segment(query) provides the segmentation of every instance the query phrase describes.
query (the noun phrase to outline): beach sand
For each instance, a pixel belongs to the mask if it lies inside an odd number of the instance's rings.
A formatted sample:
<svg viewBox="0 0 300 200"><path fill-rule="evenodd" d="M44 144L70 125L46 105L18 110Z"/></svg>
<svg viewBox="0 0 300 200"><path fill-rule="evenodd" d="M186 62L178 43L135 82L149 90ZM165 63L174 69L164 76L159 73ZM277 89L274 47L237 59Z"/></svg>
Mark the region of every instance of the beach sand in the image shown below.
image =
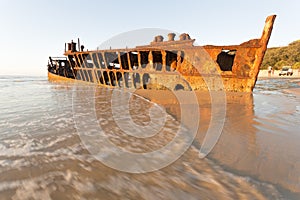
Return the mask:
<svg viewBox="0 0 300 200"><path fill-rule="evenodd" d="M268 70L260 70L259 74L258 75L259 78L300 78L300 72L298 70L294 69L293 71L293 75L291 76L279 76L279 74L281 70L275 70L273 74L272 72L271 75L269 75Z"/></svg>
<svg viewBox="0 0 300 200"><path fill-rule="evenodd" d="M297 127L299 111L297 102L299 102L300 96L300 88L280 88L277 84L285 85L288 80L299 84L296 79L300 77L297 75L279 78L277 71L270 79L266 74L268 73L263 71L260 75L260 80L264 83L259 82L257 90L252 93L226 93L225 98L218 98L215 102L214 109L224 101L226 108L226 118L220 138L208 157L227 169L237 174L246 175L261 181L276 183L277 187L287 189L300 195L300 183L299 185L300 163L298 153L300 149L298 144L299 136ZM175 96L171 93L158 91L152 92L142 90L137 93L165 107L167 111L189 128L192 126L191 120L195 118L195 110L189 109L187 105L184 109L188 109L189 117L187 121L180 119L182 115L181 111ZM198 148L200 149L211 123L213 123L212 117L211 96L204 92L195 92L198 100L200 119L198 132L194 144ZM188 92L178 92L177 97L183 97L181 101L181 106L191 104ZM282 107L283 102L290 102ZM290 195L288 199L293 199Z"/></svg>

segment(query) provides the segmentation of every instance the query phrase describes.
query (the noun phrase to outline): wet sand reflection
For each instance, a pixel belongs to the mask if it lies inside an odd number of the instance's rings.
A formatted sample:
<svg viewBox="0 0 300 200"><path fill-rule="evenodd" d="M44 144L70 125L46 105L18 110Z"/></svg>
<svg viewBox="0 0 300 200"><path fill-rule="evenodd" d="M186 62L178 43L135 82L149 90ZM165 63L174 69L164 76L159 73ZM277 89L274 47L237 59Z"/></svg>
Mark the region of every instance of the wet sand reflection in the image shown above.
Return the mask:
<svg viewBox="0 0 300 200"><path fill-rule="evenodd" d="M288 95L282 96L258 94L246 93L227 93L226 101L226 118L220 139L208 157L215 161L228 170L238 174L250 176L258 180L272 183L283 189L287 189L300 194L300 155L297 153L300 149L298 142L300 138L298 133L299 119L299 113L295 109L299 103L299 99L292 98ZM197 92L197 96L199 100L200 116L199 128L194 145L199 149L207 132L208 126L211 122L211 104L210 95L206 93ZM139 91L140 94L165 107L168 112L175 116L180 120L180 109L174 95L158 92L146 93L143 91ZM283 102L289 102L290 106L281 106ZM191 110L189 119L193 120L193 113ZM181 122L188 126L190 122ZM266 104L270 104L267 109ZM188 94L185 95L188 100ZM292 92L297 95L297 92Z"/></svg>

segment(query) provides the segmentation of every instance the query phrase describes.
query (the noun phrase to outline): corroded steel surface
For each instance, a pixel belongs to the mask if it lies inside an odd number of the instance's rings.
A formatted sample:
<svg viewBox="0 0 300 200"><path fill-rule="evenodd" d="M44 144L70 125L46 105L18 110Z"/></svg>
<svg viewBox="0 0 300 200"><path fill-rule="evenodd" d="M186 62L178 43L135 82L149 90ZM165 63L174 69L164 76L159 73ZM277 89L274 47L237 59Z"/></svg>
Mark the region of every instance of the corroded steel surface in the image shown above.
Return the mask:
<svg viewBox="0 0 300 200"><path fill-rule="evenodd" d="M255 85L260 66L262 62L272 30L273 24L276 16L272 15L267 18L261 38L250 40L239 45L223 46L214 46L210 45L202 46L193 46L194 40L186 33L181 34L178 41L174 41L175 33L168 34L168 41L164 41L163 35L156 36L150 45L138 46L134 48L85 51L83 46L79 44L77 52L75 42L68 43L68 48L65 52L66 59L58 59L50 58L48 71L61 77L95 83L101 85L108 87L114 87L142 89L152 89L161 90L165 89L176 90L198 90L203 91L212 90L216 91L221 90L237 92L251 92Z"/></svg>

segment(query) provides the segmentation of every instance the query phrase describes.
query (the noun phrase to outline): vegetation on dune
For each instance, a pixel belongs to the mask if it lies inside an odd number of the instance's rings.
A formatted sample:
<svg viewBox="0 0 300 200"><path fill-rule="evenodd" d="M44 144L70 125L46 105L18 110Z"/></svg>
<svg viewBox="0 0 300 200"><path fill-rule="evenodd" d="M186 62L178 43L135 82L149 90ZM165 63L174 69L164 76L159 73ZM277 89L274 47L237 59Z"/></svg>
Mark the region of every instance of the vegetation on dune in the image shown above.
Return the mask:
<svg viewBox="0 0 300 200"><path fill-rule="evenodd" d="M299 69L300 67L300 40L298 40L291 43L287 46L281 47L268 48L265 55L261 68L262 69L266 69L269 67L267 66L272 66L275 70L279 70L280 69L284 66L292 66L293 69Z"/></svg>

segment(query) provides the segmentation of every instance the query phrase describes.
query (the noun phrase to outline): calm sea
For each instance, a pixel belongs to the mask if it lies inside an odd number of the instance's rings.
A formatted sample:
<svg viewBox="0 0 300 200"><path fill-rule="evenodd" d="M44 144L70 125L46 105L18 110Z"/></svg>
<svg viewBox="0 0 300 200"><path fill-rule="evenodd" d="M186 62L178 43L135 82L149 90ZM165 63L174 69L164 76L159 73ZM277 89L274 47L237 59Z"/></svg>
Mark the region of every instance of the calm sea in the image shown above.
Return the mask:
<svg viewBox="0 0 300 200"><path fill-rule="evenodd" d="M70 84L49 83L46 77L0 76L0 199L158 199L295 199L300 199L300 79L262 79L258 81L253 94L228 94L226 105L226 117L219 141L207 157L203 159L199 159L199 151L210 120L210 102L199 105L201 111L198 133L193 143L181 157L163 168L146 173L130 173L115 169L104 163L94 154L93 149L101 151L102 145L95 140L99 147L89 147L82 136L82 130L88 135L95 130L89 123L93 120L88 117L90 104L89 97L82 87L79 91L77 86ZM131 97L129 104L124 96L129 95L124 91L116 94L110 89L96 88L94 92L93 115L104 133L108 135L112 143L135 153L148 152L166 145L171 141L174 133L178 131L180 117L176 116L176 110L171 103L157 105L137 96ZM151 122L151 118L165 120L164 127L157 136L153 135L148 142L146 138L133 139L133 134L143 134L146 126ZM139 128L128 137L117 128L116 117L125 123L128 116L122 117L122 112L129 112L131 119ZM144 165L122 157L122 163L125 168L130 165ZM170 114L161 119L161 113L165 108ZM117 102L111 101L113 95ZM193 120L192 112L190 119Z"/></svg>

